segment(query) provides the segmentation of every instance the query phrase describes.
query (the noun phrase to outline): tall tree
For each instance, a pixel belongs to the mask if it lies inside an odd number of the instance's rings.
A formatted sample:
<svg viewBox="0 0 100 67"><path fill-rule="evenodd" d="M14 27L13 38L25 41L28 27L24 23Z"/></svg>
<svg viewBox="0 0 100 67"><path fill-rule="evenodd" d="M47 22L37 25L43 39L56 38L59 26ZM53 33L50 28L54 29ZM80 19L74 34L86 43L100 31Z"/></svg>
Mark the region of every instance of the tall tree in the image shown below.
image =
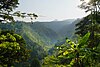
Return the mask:
<svg viewBox="0 0 100 67"><path fill-rule="evenodd" d="M89 47L91 47L98 46L96 45L100 42L98 41L100 38L98 38L98 37L100 33L100 29L99 31L100 25L100 4L99 6L100 2L99 0L90 0L90 2L86 3L85 0L82 0L82 3L79 7L86 10L86 12L90 11L91 13L87 16L83 18L80 22L76 24L76 28L77 26L76 30L77 32L75 33L81 35L79 36L83 36L88 32L92 33L91 34L89 40L89 45L88 43Z"/></svg>

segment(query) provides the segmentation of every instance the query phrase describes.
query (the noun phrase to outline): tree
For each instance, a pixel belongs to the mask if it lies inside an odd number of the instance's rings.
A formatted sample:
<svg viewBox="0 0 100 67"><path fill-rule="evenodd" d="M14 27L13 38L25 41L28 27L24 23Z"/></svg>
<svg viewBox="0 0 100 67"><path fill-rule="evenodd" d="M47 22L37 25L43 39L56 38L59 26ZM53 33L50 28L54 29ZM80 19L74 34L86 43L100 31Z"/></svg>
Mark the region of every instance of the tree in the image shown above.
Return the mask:
<svg viewBox="0 0 100 67"><path fill-rule="evenodd" d="M9 66L7 67L14 65L14 63L17 63L27 60L29 56L29 51L30 50L26 49L26 45L24 40L20 35L16 34L13 33L15 32L9 31L1 31L0 36L0 65L5 66Z"/></svg>
<svg viewBox="0 0 100 67"><path fill-rule="evenodd" d="M11 13L16 7L17 9L19 2L18 4L18 0L0 0L0 23L2 21L9 20L13 20L13 18Z"/></svg>
<svg viewBox="0 0 100 67"><path fill-rule="evenodd" d="M77 29L76 27L76 34L81 35L79 36L83 36L88 32L92 33L91 34L89 39L89 43L88 46L93 48L95 45L96 47L99 42L99 40L100 38L98 38L100 33L100 29L99 31L100 25L100 4L99 6L100 2L99 0L90 0L90 2L86 3L85 0L82 0L82 3L79 7L86 10L86 12L90 11L91 12L88 16L84 17L79 23L76 24Z"/></svg>
<svg viewBox="0 0 100 67"><path fill-rule="evenodd" d="M89 12L90 11L91 12L88 16L83 18L83 20L79 23L75 25L77 26L81 24L81 23L85 23L83 25L89 24L94 25L92 24L100 23L100 19L99 21L100 17L100 0L90 0L87 4L87 2L84 1L86 0L81 0L82 2L82 4L78 6L81 8L85 10L87 11L85 12Z"/></svg>
<svg viewBox="0 0 100 67"><path fill-rule="evenodd" d="M0 22L5 21L7 22L12 21L14 22L14 16L25 18L25 17L29 17L31 19L39 17L34 13L22 13L19 11L13 12L18 6L19 5L18 1L20 0L0 0Z"/></svg>

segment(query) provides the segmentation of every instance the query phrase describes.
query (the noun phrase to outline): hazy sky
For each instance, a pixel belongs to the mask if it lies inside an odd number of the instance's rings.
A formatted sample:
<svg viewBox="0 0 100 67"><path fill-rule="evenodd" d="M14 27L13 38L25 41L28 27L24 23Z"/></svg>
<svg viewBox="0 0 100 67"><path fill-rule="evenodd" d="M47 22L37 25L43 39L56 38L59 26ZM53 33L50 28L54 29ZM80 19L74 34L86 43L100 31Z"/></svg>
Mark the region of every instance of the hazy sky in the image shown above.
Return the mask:
<svg viewBox="0 0 100 67"><path fill-rule="evenodd" d="M19 2L20 4L18 9L16 10L21 10L23 12L32 12L37 14L38 15L39 15L38 19L35 21L40 21L55 20L62 20L67 19L80 18L86 15L86 14L83 9L82 11L81 9L77 7L80 3L80 0L20 0Z"/></svg>

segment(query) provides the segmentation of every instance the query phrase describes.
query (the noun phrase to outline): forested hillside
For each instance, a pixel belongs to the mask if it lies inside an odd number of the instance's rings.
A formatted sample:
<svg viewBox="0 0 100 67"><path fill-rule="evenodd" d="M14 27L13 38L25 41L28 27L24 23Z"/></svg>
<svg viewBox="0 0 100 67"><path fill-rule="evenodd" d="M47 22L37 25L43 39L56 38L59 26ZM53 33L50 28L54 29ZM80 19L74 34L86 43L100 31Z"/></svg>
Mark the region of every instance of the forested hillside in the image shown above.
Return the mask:
<svg viewBox="0 0 100 67"><path fill-rule="evenodd" d="M0 24L1 29L4 30L13 30L17 33L22 35L25 39L27 41L33 41L33 44L35 42L39 44L40 43L43 43L45 45L51 45L57 43L57 41L66 38L64 37L69 37L69 39L72 35L72 33L73 35L75 31L74 27L75 29L75 23L79 22L76 20L74 21L73 19L73 22L68 20L65 21L60 21L56 22L58 21L46 22L28 22L18 21L15 23L14 24L10 23L4 23ZM32 43L30 42L26 42L29 43L29 46L32 46ZM69 27L73 27L71 28L69 30ZM40 45L43 46L42 44Z"/></svg>

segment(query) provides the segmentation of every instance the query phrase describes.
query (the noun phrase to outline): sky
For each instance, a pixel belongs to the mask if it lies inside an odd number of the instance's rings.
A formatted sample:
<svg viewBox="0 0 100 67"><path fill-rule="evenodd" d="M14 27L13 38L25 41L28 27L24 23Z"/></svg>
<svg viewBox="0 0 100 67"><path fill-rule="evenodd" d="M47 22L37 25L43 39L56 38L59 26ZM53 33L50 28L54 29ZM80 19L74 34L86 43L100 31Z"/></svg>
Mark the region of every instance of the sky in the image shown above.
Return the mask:
<svg viewBox="0 0 100 67"><path fill-rule="evenodd" d="M34 21L46 21L61 20L72 19L81 18L87 15L87 13L85 13L85 11L79 8L78 7L79 3L80 5L80 0L19 0L20 5L18 5L20 6L16 9L22 11L23 12L30 13L34 13L38 15L39 17ZM30 19L25 19L27 21Z"/></svg>

